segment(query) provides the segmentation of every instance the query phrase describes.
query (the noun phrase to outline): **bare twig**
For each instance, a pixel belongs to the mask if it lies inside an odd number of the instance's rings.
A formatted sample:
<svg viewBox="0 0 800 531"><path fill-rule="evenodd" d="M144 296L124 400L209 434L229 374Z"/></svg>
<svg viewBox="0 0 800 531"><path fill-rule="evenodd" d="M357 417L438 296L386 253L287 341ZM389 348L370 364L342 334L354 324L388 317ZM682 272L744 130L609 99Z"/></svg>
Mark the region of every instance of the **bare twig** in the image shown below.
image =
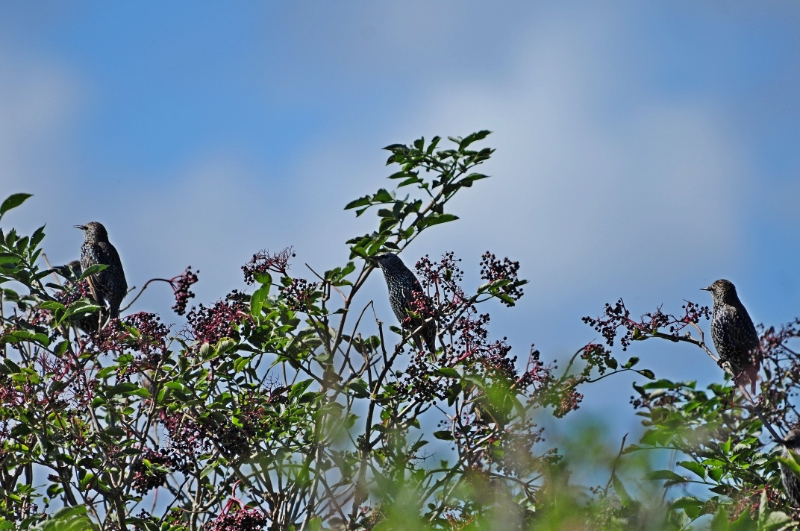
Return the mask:
<svg viewBox="0 0 800 531"><path fill-rule="evenodd" d="M159 281L167 283L172 285L172 281L167 279L159 278L154 278L147 281L143 286L139 292L130 303L119 311L122 312L130 308L143 293L148 286L153 282ZM130 289L128 293L129 293L135 289L135 287Z"/></svg>

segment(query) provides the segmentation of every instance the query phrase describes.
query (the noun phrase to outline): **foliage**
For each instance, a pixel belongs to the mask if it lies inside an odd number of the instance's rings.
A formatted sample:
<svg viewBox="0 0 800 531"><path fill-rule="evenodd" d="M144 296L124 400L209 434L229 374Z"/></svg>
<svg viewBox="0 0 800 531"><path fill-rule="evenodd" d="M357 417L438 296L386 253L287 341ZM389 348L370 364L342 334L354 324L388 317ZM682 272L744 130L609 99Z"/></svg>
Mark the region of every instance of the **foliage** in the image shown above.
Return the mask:
<svg viewBox="0 0 800 531"><path fill-rule="evenodd" d="M466 288L459 258L447 251L439 260L423 256L414 266L426 295L413 309L416 318L436 323L438 348L435 358L413 347L416 330L385 324L359 292L376 267L372 257L383 252L402 253L423 231L458 218L445 209L455 194L488 177L474 170L494 154L491 148L472 148L490 133L483 131L451 140L452 148L440 149L441 138L387 147L395 190L380 189L345 206L359 216L376 209L378 230L348 240L350 262L307 279L290 274L293 251L258 251L242 269L251 293L232 291L214 304L191 307L181 330L164 325L158 315L139 312L112 321L84 287L90 271L39 267L44 228L22 237L14 229L0 232L0 511L0 529L70 529L91 524L101 529L196 530L442 529L690 529L704 517L712 529L779 529L799 518L781 496L776 455L760 437L763 422L730 386L719 384L700 392L694 384L660 381L634 357L620 362L610 350L621 327L623 351L635 341L651 338L690 341L678 333L698 323L708 310L689 303L678 318L658 312L637 323L620 302L599 319L585 319L603 333L607 343L582 346L559 374L532 345L524 361L518 361L506 339L491 339L484 304L494 299L511 308L524 295L519 263L487 252L478 264L483 285ZM596 466L612 466L608 484L589 489L571 483L569 460L544 443L534 417L548 413L560 418L581 406L579 387L621 372L635 372L651 382L637 388L635 404L649 429L641 440ZM783 431L797 422L790 401L798 375L788 343L796 334L796 323L779 331L766 330L762 339L768 356L760 399L768 421ZM670 469L649 472L648 479L665 482L663 492L644 485L633 489L621 470L646 470L645 450L676 450L690 479ZM198 273L190 269L166 281L173 289L177 314L184 315ZM692 483L710 488L675 498L665 496L670 487ZM0 205L0 219L30 196L17 193Z"/></svg>

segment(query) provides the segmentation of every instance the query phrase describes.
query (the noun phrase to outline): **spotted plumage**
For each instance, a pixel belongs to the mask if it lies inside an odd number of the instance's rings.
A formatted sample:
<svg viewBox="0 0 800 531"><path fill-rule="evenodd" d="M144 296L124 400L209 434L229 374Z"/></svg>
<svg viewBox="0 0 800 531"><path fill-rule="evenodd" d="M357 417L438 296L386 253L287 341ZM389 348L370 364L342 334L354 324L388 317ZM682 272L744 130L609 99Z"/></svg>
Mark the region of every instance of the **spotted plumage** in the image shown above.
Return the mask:
<svg viewBox="0 0 800 531"><path fill-rule="evenodd" d="M711 324L711 333L713 342L721 362L728 362L735 376L736 384L750 382L754 393L760 362L760 343L758 334L748 313L740 301L734 286L729 280L719 279L703 290L711 291L713 298L713 310Z"/></svg>
<svg viewBox="0 0 800 531"><path fill-rule="evenodd" d="M779 462L782 483L784 487L786 497L793 506L800 507L800 478L793 471L783 464ZM791 451L795 460L800 464L800 430L795 429L789 432L783 442L783 449L782 454L784 458L788 458Z"/></svg>
<svg viewBox="0 0 800 531"><path fill-rule="evenodd" d="M415 298L426 298L419 282L411 270L409 270L398 256L392 253L385 253L373 257L383 272L388 288L390 304L396 317L407 329L414 330L422 326L420 334L429 352L434 355L436 351L436 327L434 321L425 321L420 318L409 318L409 311L414 311L411 305ZM418 349L422 349L421 341L417 335L413 337Z"/></svg>
<svg viewBox="0 0 800 531"><path fill-rule="evenodd" d="M101 264L109 266L104 270L87 278L93 297L99 302L105 301L111 318L119 318L119 308L122 301L127 292L127 284L119 256L114 246L109 242L107 232L104 226L97 222L91 222L84 225L76 225L84 232L84 242L81 248L81 267L83 272L93 265Z"/></svg>

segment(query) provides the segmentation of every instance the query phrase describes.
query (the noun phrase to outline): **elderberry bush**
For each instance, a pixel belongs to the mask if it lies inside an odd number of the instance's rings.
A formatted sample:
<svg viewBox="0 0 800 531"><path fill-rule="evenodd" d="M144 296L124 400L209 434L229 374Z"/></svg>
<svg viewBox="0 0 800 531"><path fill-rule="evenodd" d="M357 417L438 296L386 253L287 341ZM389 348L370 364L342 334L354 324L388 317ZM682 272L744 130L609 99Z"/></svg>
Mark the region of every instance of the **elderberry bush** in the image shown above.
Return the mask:
<svg viewBox="0 0 800 531"><path fill-rule="evenodd" d="M709 313L688 302L683 316L656 312L636 322L621 301L598 319L586 319L607 341L580 346L563 369L528 343L519 357L508 338L492 337L486 302L501 302L501 318L524 294L520 263L491 253L463 259L446 250L440 257L414 256L412 243L423 232L458 218L449 211L451 199L489 177L476 171L495 151L474 146L490 134L485 130L464 137L388 145L391 186L350 202L345 209L377 214L376 230L347 240L349 262L323 272L309 267L307 279L293 274L293 250L257 251L242 270L248 292L232 291L214 301L187 308L198 276L191 268L172 278L150 280L170 284L181 323L167 326L164 316L130 310L137 296L113 320L86 288L86 274L69 267L50 270L40 264L45 229L24 237L4 227L0 239L0 529L50 529L75 525L103 530L198 531L425 529L435 530L532 529L686 529L713 517L713 529L775 529L792 525L796 517L779 494L776 457L765 449L760 425L729 386L713 387L711 396L691 386L659 380L634 357L622 362L612 350L620 329L623 351L645 337L691 341L684 333ZM594 487L573 484L568 459L549 443L536 419L548 414L561 419L582 405L585 385L622 372L637 373L645 382L633 402L650 427L644 439L613 452L609 482ZM423 290L410 305L408 322L432 323L437 333L436 354L417 350L410 327L396 326L394 316L379 316L360 290L375 271L373 256L388 252L400 254L414 268ZM761 395L774 406L768 419L782 430L796 423L791 402L797 372L788 343L796 336L797 323L778 330L765 330L762 342L770 353ZM686 469L704 479L714 497L667 496L666 489L690 480L671 471L655 471L651 479L667 481L663 492L632 485L622 472L641 450L679 449ZM30 196L16 193L0 204L0 221ZM464 270L478 271L481 285L466 285Z"/></svg>

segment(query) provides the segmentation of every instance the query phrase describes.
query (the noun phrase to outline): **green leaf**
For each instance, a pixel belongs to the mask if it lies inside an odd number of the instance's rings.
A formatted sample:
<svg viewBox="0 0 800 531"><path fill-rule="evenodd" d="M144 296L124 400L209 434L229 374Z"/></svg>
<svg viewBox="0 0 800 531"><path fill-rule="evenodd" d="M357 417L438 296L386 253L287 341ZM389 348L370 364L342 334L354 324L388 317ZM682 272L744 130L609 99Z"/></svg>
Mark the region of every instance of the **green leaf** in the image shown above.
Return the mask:
<svg viewBox="0 0 800 531"><path fill-rule="evenodd" d="M628 362L625 363L624 367L627 368L631 368L637 364L640 360L639 358L634 356L629 359Z"/></svg>
<svg viewBox="0 0 800 531"><path fill-rule="evenodd" d="M740 516L734 521L729 524L728 531L765 531L765 529L761 528L750 513L750 507L746 507Z"/></svg>
<svg viewBox="0 0 800 531"><path fill-rule="evenodd" d="M794 455L790 452L789 457L778 456L777 460L788 468L797 475L800 476L800 464L795 460Z"/></svg>
<svg viewBox="0 0 800 531"><path fill-rule="evenodd" d="M234 370L236 373L240 373L247 366L251 360L249 357L241 357L234 362Z"/></svg>
<svg viewBox="0 0 800 531"><path fill-rule="evenodd" d="M677 482L681 483L686 482L686 479L672 471L668 470L658 470L646 474L645 478L649 480L666 480L672 482Z"/></svg>
<svg viewBox="0 0 800 531"><path fill-rule="evenodd" d="M704 507L704 503L697 499L691 496L685 496L677 499L671 504L670 509L673 510L684 510L689 518L694 519L700 516Z"/></svg>
<svg viewBox="0 0 800 531"><path fill-rule="evenodd" d="M257 282L264 285L270 285L272 282L272 276L267 272L263 272L258 274L254 277L256 281Z"/></svg>
<svg viewBox="0 0 800 531"><path fill-rule="evenodd" d="M367 385L365 381L359 378L356 378L348 383L347 386L353 393L357 398L365 398L371 396Z"/></svg>
<svg viewBox="0 0 800 531"><path fill-rule="evenodd" d="M262 287L255 291L251 297L250 312L254 317L258 317L261 313L264 303L268 296L271 287L270 282L266 282Z"/></svg>
<svg viewBox="0 0 800 531"><path fill-rule="evenodd" d="M130 394L140 389L139 385L131 382L125 382L113 386L109 388L108 393L109 396L119 394L125 395Z"/></svg>
<svg viewBox="0 0 800 531"><path fill-rule="evenodd" d="M425 228L459 219L458 216L451 214L436 214L434 213L429 215L422 220L418 224L419 228Z"/></svg>
<svg viewBox="0 0 800 531"><path fill-rule="evenodd" d="M459 180L456 184L466 187L471 187L473 183L478 180L484 179L489 177L487 175L475 173L476 174L471 174Z"/></svg>
<svg viewBox="0 0 800 531"><path fill-rule="evenodd" d="M437 431L433 433L433 436L438 439L443 440L453 440L454 438L452 432L448 430L440 430L442 431Z"/></svg>
<svg viewBox="0 0 800 531"><path fill-rule="evenodd" d="M621 504L625 507L631 507L634 501L625 488L622 482L618 478L615 473L612 478L612 484L616 493L619 496Z"/></svg>
<svg viewBox="0 0 800 531"><path fill-rule="evenodd" d="M80 276L76 281L79 282L94 274L98 273L106 269L109 266L105 264L95 264L84 270Z"/></svg>
<svg viewBox="0 0 800 531"><path fill-rule="evenodd" d="M346 205L344 209L346 210L370 205L371 203L369 194L368 195L352 201Z"/></svg>
<svg viewBox="0 0 800 531"><path fill-rule="evenodd" d="M66 306L56 301L44 301L38 306L42 309L53 311L64 310Z"/></svg>
<svg viewBox="0 0 800 531"><path fill-rule="evenodd" d="M96 476L92 473L88 471L80 481L80 486L82 490L86 490L94 478Z"/></svg>
<svg viewBox="0 0 800 531"><path fill-rule="evenodd" d="M718 482L720 481L724 474L724 470L721 468L712 468L707 471L709 477L715 481Z"/></svg>
<svg viewBox="0 0 800 531"><path fill-rule="evenodd" d="M774 511L767 513L761 518L759 518L759 531L772 531L781 528L791 522L791 518L785 513L781 511ZM764 508L768 505L766 504L759 506Z"/></svg>
<svg viewBox="0 0 800 531"><path fill-rule="evenodd" d="M449 378L460 378L460 373L456 369L450 368L444 367L446 368L438 368L433 372L437 375Z"/></svg>
<svg viewBox="0 0 800 531"><path fill-rule="evenodd" d="M722 449L723 453L727 454L731 452L730 451L732 443L730 439L729 437L729 439L722 443L720 443L720 448Z"/></svg>
<svg viewBox="0 0 800 531"><path fill-rule="evenodd" d="M698 463L693 461L681 461L676 464L694 473L701 478L705 479L706 475L706 471L704 467Z"/></svg>
<svg viewBox="0 0 800 531"><path fill-rule="evenodd" d="M102 307L96 304L92 304L88 299L82 299L69 306L59 322L68 319L86 314L95 313L101 309Z"/></svg>
<svg viewBox="0 0 800 531"><path fill-rule="evenodd" d="M669 380L663 379L653 382L647 383L642 386L645 389L674 389L680 387L680 384L677 384Z"/></svg>
<svg viewBox="0 0 800 531"><path fill-rule="evenodd" d="M42 333L35 333L25 330L17 330L5 335L0 336L0 343L18 343L24 341L31 341L36 342L46 347L49 346L50 342L49 337Z"/></svg>
<svg viewBox="0 0 800 531"><path fill-rule="evenodd" d="M200 478L202 478L206 477L212 473L215 469L217 466L217 462L213 462L208 465L204 467L200 474Z"/></svg>
<svg viewBox="0 0 800 531"><path fill-rule="evenodd" d="M215 347L217 354L222 354L236 346L237 342L230 338L222 338Z"/></svg>
<svg viewBox="0 0 800 531"><path fill-rule="evenodd" d="M377 193L373 196L372 201L379 203L385 203L392 202L394 199L388 191L384 189L379 189Z"/></svg>
<svg viewBox="0 0 800 531"><path fill-rule="evenodd" d="M302 395L311 384L314 380L308 379L295 383L292 387L289 394L290 397L294 397Z"/></svg>
<svg viewBox="0 0 800 531"><path fill-rule="evenodd" d="M17 263L21 260L16 254L8 253L0 253L0 265Z"/></svg>
<svg viewBox="0 0 800 531"><path fill-rule="evenodd" d="M724 507L720 507L713 519L708 530L713 531L730 531L730 527L727 513Z"/></svg>
<svg viewBox="0 0 800 531"><path fill-rule="evenodd" d="M30 197L32 197L32 194L21 193L17 193L12 195L5 199L0 207L0 217L10 210L19 206L26 200Z"/></svg>
<svg viewBox="0 0 800 531"><path fill-rule="evenodd" d="M55 512L52 517L42 522L35 526L29 528L30 531L79 531L98 530L99 526L91 521L87 515L86 506L75 506L62 508Z"/></svg>
<svg viewBox="0 0 800 531"><path fill-rule="evenodd" d="M35 231L31 237L30 246L31 248L35 248L41 241L45 236L44 232L45 226L42 226Z"/></svg>
<svg viewBox="0 0 800 531"><path fill-rule="evenodd" d="M463 151L471 144L477 141L479 141L487 137L492 132L487 130L482 130L471 134L466 137L459 142L459 151Z"/></svg>

